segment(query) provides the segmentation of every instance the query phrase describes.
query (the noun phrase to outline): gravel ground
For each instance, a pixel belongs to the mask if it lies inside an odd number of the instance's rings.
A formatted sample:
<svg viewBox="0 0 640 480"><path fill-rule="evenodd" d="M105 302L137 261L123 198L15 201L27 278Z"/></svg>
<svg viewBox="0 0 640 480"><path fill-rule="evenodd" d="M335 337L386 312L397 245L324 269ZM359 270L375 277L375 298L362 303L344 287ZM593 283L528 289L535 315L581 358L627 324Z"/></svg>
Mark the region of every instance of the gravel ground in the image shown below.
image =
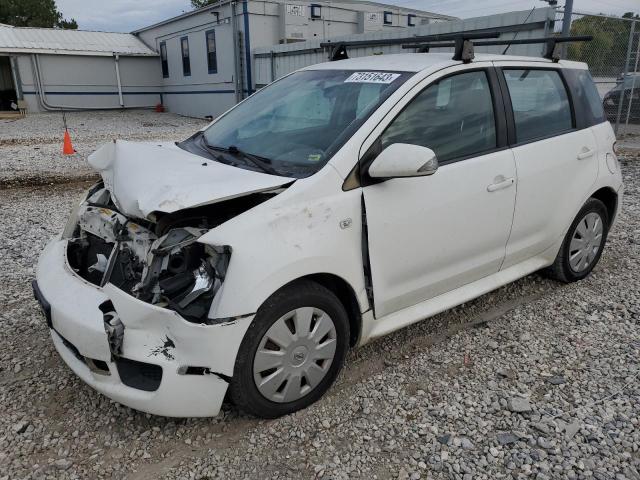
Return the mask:
<svg viewBox="0 0 640 480"><path fill-rule="evenodd" d="M29 287L36 257L50 236L61 230L69 210L86 183L73 183L1 189L0 194L1 221L0 282L0 405L0 480L42 478L208 479L212 478L437 479L473 480L510 478L557 479L640 480L640 162L629 155L622 160L627 192L621 214L599 265L587 280L567 286L532 275L464 305L351 352L338 382L322 400L302 412L269 422L247 417L228 404L218 418L176 420L142 414L104 398L79 381L57 356Z"/></svg>
<svg viewBox="0 0 640 480"><path fill-rule="evenodd" d="M167 141L184 139L207 124L205 120L183 117L168 113L158 113L148 110L132 110L128 111L98 112L70 112L66 114L69 131L77 154L65 157L61 154L64 129L62 115L58 113L32 114L22 119L12 120L0 120L0 187L24 185L30 186L82 180L95 178L95 174L85 162L86 157L102 144L115 138L141 141L160 140Z"/></svg>

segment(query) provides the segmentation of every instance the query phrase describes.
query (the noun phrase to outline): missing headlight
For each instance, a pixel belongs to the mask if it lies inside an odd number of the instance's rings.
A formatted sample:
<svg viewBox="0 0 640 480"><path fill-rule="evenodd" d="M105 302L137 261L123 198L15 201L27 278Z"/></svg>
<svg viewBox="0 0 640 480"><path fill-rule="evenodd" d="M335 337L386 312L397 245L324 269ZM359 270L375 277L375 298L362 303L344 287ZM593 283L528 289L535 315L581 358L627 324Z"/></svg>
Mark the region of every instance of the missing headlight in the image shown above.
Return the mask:
<svg viewBox="0 0 640 480"><path fill-rule="evenodd" d="M206 321L207 313L215 295L221 286L226 270L229 253L227 249L214 248L198 243L197 240L206 230L186 227L172 230L154 242L147 257L147 263L142 273L141 280L132 290L135 295L145 301L175 310L188 320L200 323Z"/></svg>

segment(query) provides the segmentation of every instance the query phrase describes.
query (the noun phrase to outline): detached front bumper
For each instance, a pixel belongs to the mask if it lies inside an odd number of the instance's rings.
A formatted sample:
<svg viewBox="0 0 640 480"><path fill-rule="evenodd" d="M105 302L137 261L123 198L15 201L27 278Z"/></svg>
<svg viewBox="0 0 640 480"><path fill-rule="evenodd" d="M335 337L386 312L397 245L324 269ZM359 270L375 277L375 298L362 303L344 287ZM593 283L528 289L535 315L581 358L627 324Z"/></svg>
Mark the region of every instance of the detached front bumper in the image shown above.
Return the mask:
<svg viewBox="0 0 640 480"><path fill-rule="evenodd" d="M55 347L64 361L81 379L99 392L118 402L135 409L153 414L174 417L191 417L214 416L218 414L228 386L224 378L232 376L236 356L243 337L253 317L247 317L230 322L213 325L205 325L188 322L175 312L140 301L110 284L100 288L79 277L68 264L66 256L67 240L53 239L41 254L38 264L34 291L45 313ZM113 353L105 327L105 314L109 311L116 312L124 328L120 352Z"/></svg>

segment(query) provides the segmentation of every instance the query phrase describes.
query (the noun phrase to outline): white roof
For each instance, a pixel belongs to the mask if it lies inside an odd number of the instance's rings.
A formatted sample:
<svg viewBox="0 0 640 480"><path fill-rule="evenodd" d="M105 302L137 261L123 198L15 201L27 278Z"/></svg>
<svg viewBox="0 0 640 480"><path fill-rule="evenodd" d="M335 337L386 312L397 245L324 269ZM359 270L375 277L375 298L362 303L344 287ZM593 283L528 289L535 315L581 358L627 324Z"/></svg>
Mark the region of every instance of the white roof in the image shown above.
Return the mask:
<svg viewBox="0 0 640 480"><path fill-rule="evenodd" d="M128 33L103 32L46 28L38 28L16 27L0 24L0 53L36 53L74 55L111 56L115 53L122 55L149 56L157 56L156 52L148 47L136 36Z"/></svg>
<svg viewBox="0 0 640 480"><path fill-rule="evenodd" d="M460 64L461 62L452 60L453 51L445 53L411 53L363 56L312 65L303 70L318 70L322 69L335 70L382 70L416 72L436 66L443 68L449 66ZM498 61L533 62L552 63L551 60L540 57L485 54L476 54L473 63L481 62ZM573 68L586 68L586 64L579 62L560 61L563 66Z"/></svg>

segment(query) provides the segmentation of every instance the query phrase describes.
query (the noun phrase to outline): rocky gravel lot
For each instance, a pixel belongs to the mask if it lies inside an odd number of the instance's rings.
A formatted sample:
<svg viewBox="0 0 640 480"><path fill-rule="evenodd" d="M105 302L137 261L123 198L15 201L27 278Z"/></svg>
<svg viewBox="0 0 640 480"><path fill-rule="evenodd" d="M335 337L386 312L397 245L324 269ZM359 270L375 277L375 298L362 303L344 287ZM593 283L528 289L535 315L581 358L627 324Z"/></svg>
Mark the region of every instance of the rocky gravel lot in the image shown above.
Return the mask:
<svg viewBox="0 0 640 480"><path fill-rule="evenodd" d="M534 275L350 353L338 382L322 400L305 410L279 420L263 421L246 416L227 404L218 418L178 420L145 415L108 400L81 383L58 358L30 289L36 257L48 239L62 228L72 205L87 182L1 188L0 253L0 436L0 479L74 479L79 478L174 479L251 478L396 479L559 479L640 480L640 159L628 153L621 161L627 187L623 210L602 258L592 275L582 282L566 286ZM170 138L170 131L156 133ZM0 143L0 155L8 145Z"/></svg>

